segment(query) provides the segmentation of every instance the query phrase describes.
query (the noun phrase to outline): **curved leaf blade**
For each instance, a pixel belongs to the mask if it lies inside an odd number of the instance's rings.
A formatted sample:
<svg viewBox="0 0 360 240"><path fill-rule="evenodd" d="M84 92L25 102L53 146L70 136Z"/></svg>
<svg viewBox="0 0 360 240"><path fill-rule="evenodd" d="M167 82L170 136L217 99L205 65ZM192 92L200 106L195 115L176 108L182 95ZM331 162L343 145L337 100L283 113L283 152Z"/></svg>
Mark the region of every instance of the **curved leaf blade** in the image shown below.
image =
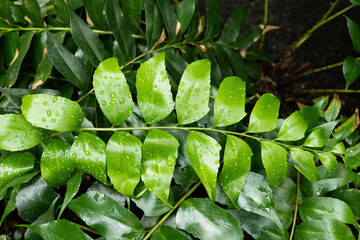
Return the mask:
<svg viewBox="0 0 360 240"><path fill-rule="evenodd" d="M305 177L311 181L316 181L320 179L320 177L316 167L313 159L314 157L312 153L307 151L304 151L300 149L296 148L290 148L290 153L292 158L293 158L298 162L294 163L294 165L297 170L302 173Z"/></svg>
<svg viewBox="0 0 360 240"><path fill-rule="evenodd" d="M141 141L134 136L129 133L123 132L118 132L113 134L107 144L106 151L107 172L115 189L124 195L128 197L132 197L135 189L140 180L141 174L141 148L142 144Z"/></svg>
<svg viewBox="0 0 360 240"><path fill-rule="evenodd" d="M180 36L185 32L189 25L193 15L196 7L195 0L183 0L185 1L181 1L176 7L175 10L177 17L178 20L181 25L178 33Z"/></svg>
<svg viewBox="0 0 360 240"><path fill-rule="evenodd" d="M357 52L360 53L360 25L359 25L348 17L346 15L345 17L347 21L347 25L353 44L354 47ZM360 4L358 3L359 4L354 4L356 5ZM354 0L350 0L352 1Z"/></svg>
<svg viewBox="0 0 360 240"><path fill-rule="evenodd" d="M152 236L151 240L169 240L173 239L180 240L191 240L185 236L179 231L169 226L161 226L160 228L156 230Z"/></svg>
<svg viewBox="0 0 360 240"><path fill-rule="evenodd" d="M343 74L345 78L346 84L345 89L348 89L350 85L356 81L359 78L360 74L360 62L354 58L350 56L347 56L344 61L343 64L342 71L343 69Z"/></svg>
<svg viewBox="0 0 360 240"><path fill-rule="evenodd" d="M356 120L357 118L357 114L354 114L342 124L334 130L334 134L335 138L337 141L341 141L347 137L353 132L354 132L358 125Z"/></svg>
<svg viewBox="0 0 360 240"><path fill-rule="evenodd" d="M221 26L220 15L220 10L219 1L215 0L206 0L206 31L204 41L209 40L215 37L219 34Z"/></svg>
<svg viewBox="0 0 360 240"><path fill-rule="evenodd" d="M229 77L224 79L220 86L215 100L214 107L214 126L227 126L238 122L246 116L245 107L245 92L246 84L241 78L237 77Z"/></svg>
<svg viewBox="0 0 360 240"><path fill-rule="evenodd" d="M295 112L291 114L288 118L286 118L282 125L280 129L277 137L276 140L287 141L294 141L302 139L305 135L308 125L301 112L299 111L295 111Z"/></svg>
<svg viewBox="0 0 360 240"><path fill-rule="evenodd" d="M178 151L179 144L175 137L169 133L162 130L152 129L147 135L142 148L142 174L141 178L148 190L152 192L163 201L166 203L168 203L171 182L176 162Z"/></svg>
<svg viewBox="0 0 360 240"><path fill-rule="evenodd" d="M157 4L158 4L159 8L163 21L164 22L168 37L170 41L173 41L176 37L177 18L173 7L172 4L171 0L156 0Z"/></svg>
<svg viewBox="0 0 360 240"><path fill-rule="evenodd" d="M19 151L28 149L33 147L39 144L43 140L45 136L45 132L41 129L33 126L25 119L23 115L9 114L0 115L0 149L11 151Z"/></svg>
<svg viewBox="0 0 360 240"><path fill-rule="evenodd" d="M303 144L303 146L312 147L323 147L325 144L326 139L324 135L323 129L319 128L317 129L315 129L307 138Z"/></svg>
<svg viewBox="0 0 360 240"><path fill-rule="evenodd" d="M335 93L333 98L328 107L324 113L325 115L325 120L328 122L335 121L340 111L341 107L341 102L339 96Z"/></svg>
<svg viewBox="0 0 360 240"><path fill-rule="evenodd" d="M176 98L176 107L178 122L183 125L191 123L196 121L202 118L208 113L209 109L208 105L209 101L210 89L210 78L211 62L206 59L202 60L199 60L188 65L181 79Z"/></svg>
<svg viewBox="0 0 360 240"><path fill-rule="evenodd" d="M145 20L147 24L146 25L146 33L147 43L148 49L152 49L156 47L156 43L161 37L164 25L163 22L159 8L155 0L145 0Z"/></svg>
<svg viewBox="0 0 360 240"><path fill-rule="evenodd" d="M81 124L83 120L83 113L80 105L76 102L63 97L59 97L43 94L30 94L32 95L27 95L22 98L22 102L21 110L27 121L33 124L34 126L57 131L72 131L77 129Z"/></svg>
<svg viewBox="0 0 360 240"><path fill-rule="evenodd" d="M186 152L190 162L205 188L211 200L215 202L216 196L216 186L217 176L219 165L220 156L219 156L221 148L220 144L214 139L206 134L194 131L191 131L188 136L186 147Z"/></svg>
<svg viewBox="0 0 360 240"><path fill-rule="evenodd" d="M173 111L174 103L172 96L170 83L168 77L165 67L165 53L163 52L141 64L136 76L136 83L137 95L139 107L145 119L146 123L151 124L159 121L165 118Z"/></svg>
<svg viewBox="0 0 360 240"><path fill-rule="evenodd" d="M251 114L249 123L248 132L253 133L260 133L270 131L277 127L277 120L280 106L280 102L274 95L266 93L261 96L256 103L253 109Z"/></svg>
<svg viewBox="0 0 360 240"><path fill-rule="evenodd" d="M31 21L33 26L40 26L40 27L44 25L44 21L41 16L41 10L39 4L37 0L24 0L22 1L25 12L25 13Z"/></svg>
<svg viewBox="0 0 360 240"><path fill-rule="evenodd" d="M119 66L116 58L109 58L102 62L95 71L93 78L93 83L97 100L102 111L108 120L114 125L119 125L123 123L133 112L134 104L126 79Z"/></svg>
<svg viewBox="0 0 360 240"><path fill-rule="evenodd" d="M337 164L337 160L336 156L330 153L322 152L324 153L317 152L317 154L322 164L331 172L336 168Z"/></svg>

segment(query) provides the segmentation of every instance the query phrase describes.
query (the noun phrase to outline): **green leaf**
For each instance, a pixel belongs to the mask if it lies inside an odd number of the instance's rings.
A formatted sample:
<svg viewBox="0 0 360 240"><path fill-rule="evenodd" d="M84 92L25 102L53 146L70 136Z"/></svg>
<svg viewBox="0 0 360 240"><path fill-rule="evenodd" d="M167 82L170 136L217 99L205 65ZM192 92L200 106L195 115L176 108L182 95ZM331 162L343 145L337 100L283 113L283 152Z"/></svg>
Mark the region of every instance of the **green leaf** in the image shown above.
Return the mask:
<svg viewBox="0 0 360 240"><path fill-rule="evenodd" d="M2 199L4 198L6 193L9 188L18 186L29 181L40 172L38 171L34 172L31 172L22 176L17 177L12 180L4 186L0 186L0 199Z"/></svg>
<svg viewBox="0 0 360 240"><path fill-rule="evenodd" d="M131 34L131 32L128 27L128 24L122 12L119 4L119 0L107 0L106 3L106 11L108 24L114 35L118 43L120 49L122 53L125 57L129 61L135 58L136 47L135 46L135 41Z"/></svg>
<svg viewBox="0 0 360 240"><path fill-rule="evenodd" d="M345 17L347 21L347 25L352 41L354 47L357 52L360 53L360 26L355 22L348 17L346 15ZM359 4L360 3L356 4L359 5Z"/></svg>
<svg viewBox="0 0 360 240"><path fill-rule="evenodd" d="M210 89L210 75L211 63L208 59L204 59L192 63L188 65L181 79L176 98L176 108L178 120L179 124L188 124L196 121L202 118L208 113L209 109L208 105L209 101Z"/></svg>
<svg viewBox="0 0 360 240"><path fill-rule="evenodd" d="M4 188L6 184L7 184L13 180L26 174L30 172L34 169L34 164L35 158L31 153L27 152L23 153L18 153L10 156L2 161L1 160L0 167L0 189Z"/></svg>
<svg viewBox="0 0 360 240"><path fill-rule="evenodd" d="M61 206L61 208L58 215L58 218L59 220L63 212L67 206L73 198L77 193L78 192L82 181L82 177L83 173L80 171L76 171L73 175L67 182L66 192L65 195L64 200Z"/></svg>
<svg viewBox="0 0 360 240"><path fill-rule="evenodd" d="M169 0L156 0L157 3L167 32L169 41L173 41L176 37L177 33L176 34L177 20L176 15L174 9L171 2L173 1Z"/></svg>
<svg viewBox="0 0 360 240"><path fill-rule="evenodd" d="M238 122L246 116L245 107L245 90L246 84L241 78L237 77L229 77L224 79L220 86L215 100L214 111L214 126L227 126Z"/></svg>
<svg viewBox="0 0 360 240"><path fill-rule="evenodd" d="M106 28L105 21L105 16L103 12L104 10L104 1L102 0L94 0L90 1L83 1L84 4L88 14L91 20L95 27L95 28L99 28L103 29Z"/></svg>
<svg viewBox="0 0 360 240"><path fill-rule="evenodd" d="M266 171L267 179L270 185L274 187L278 187L284 183L286 175L287 169L287 154L286 150L282 147L272 142L268 141L261 141L261 154L262 162Z"/></svg>
<svg viewBox="0 0 360 240"><path fill-rule="evenodd" d="M27 95L22 98L22 103L21 110L27 121L33 124L34 126L57 131L72 131L77 129L81 124L83 120L83 113L79 104L66 98L53 96L44 94L30 94L32 95Z"/></svg>
<svg viewBox="0 0 360 240"><path fill-rule="evenodd" d="M229 45L233 43L237 38L240 34L241 28L247 16L250 9L250 5L245 7L239 6L232 12L223 29L222 34L218 42L222 44Z"/></svg>
<svg viewBox="0 0 360 240"><path fill-rule="evenodd" d="M25 119L23 115L9 114L0 115L0 149L11 151L17 151L29 149L39 144L43 140L45 136L45 132L41 129L34 127Z"/></svg>
<svg viewBox="0 0 360 240"><path fill-rule="evenodd" d="M305 135L308 126L307 122L304 118L304 117L300 111L296 111L293 113L287 118L285 120L281 126L277 137L276 140L285 141L294 141L302 139Z"/></svg>
<svg viewBox="0 0 360 240"><path fill-rule="evenodd" d="M341 154L346 154L346 150L343 142L338 143L336 146L333 147L335 148L331 149L331 152Z"/></svg>
<svg viewBox="0 0 360 240"><path fill-rule="evenodd" d="M32 24L32 25L41 27L44 25L44 21L41 16L41 10L39 4L37 0L23 0L22 3L23 3L23 7L25 11L26 16L31 20Z"/></svg>
<svg viewBox="0 0 360 240"><path fill-rule="evenodd" d="M41 176L51 187L58 188L64 185L71 176L74 171L74 164L71 159L70 153L71 145L58 139L55 139L49 143L43 153L40 160Z"/></svg>
<svg viewBox="0 0 360 240"><path fill-rule="evenodd" d="M234 47L238 49L239 50L245 50L250 47L253 43L255 41L261 37L262 31L261 27L259 26L252 26L249 28L240 35L232 45Z"/></svg>
<svg viewBox="0 0 360 240"><path fill-rule="evenodd" d="M356 189L352 188L352 189L337 190L333 192L330 196L341 200L348 204L352 210L355 216L358 217L360 216L360 192Z"/></svg>
<svg viewBox="0 0 360 240"><path fill-rule="evenodd" d="M310 147L323 147L325 143L326 139L323 132L323 129L319 128L315 130L307 137L307 138L303 144L303 146Z"/></svg>
<svg viewBox="0 0 360 240"><path fill-rule="evenodd" d="M345 162L348 168L352 169L356 169L359 165L360 167L360 143L357 144L347 149L346 150L345 158L344 156L343 159Z"/></svg>
<svg viewBox="0 0 360 240"><path fill-rule="evenodd" d="M315 181L319 180L320 176L315 165L314 159L313 161L314 156L311 152L305 151L301 149L297 148L290 148L290 153L292 158L296 160L294 164L295 168L301 173L308 179L311 181Z"/></svg>
<svg viewBox="0 0 360 240"><path fill-rule="evenodd" d="M115 189L121 193L128 197L132 197L136 186L140 180L141 174L141 148L142 144L141 141L129 133L123 132L114 133L108 142L106 149L106 153L107 171L111 181Z"/></svg>
<svg viewBox="0 0 360 240"><path fill-rule="evenodd" d="M108 196L114 200L119 204L122 206L125 206L126 198L126 197L117 191L111 186L106 186L103 184L99 182L96 182L90 186L87 190L88 194L89 192L93 192L106 195Z"/></svg>
<svg viewBox="0 0 360 240"><path fill-rule="evenodd" d="M216 198L216 186L217 176L219 165L221 145L214 139L206 134L194 131L191 131L188 137L186 147L186 152L190 162L194 169L196 173L199 177L207 192L209 197L214 202Z"/></svg>
<svg viewBox="0 0 360 240"><path fill-rule="evenodd" d="M197 238L202 239L211 239L215 240L226 239L243 239L243 231L242 233L240 222L236 219L228 212L217 206L209 200L205 199L196 198L192 198L183 202L177 212L176 217L176 222L177 228L182 229L191 234Z"/></svg>
<svg viewBox="0 0 360 240"><path fill-rule="evenodd" d="M179 231L169 226L161 226L160 228L156 230L152 236L151 240L174 240L172 239L181 240L190 240Z"/></svg>
<svg viewBox="0 0 360 240"><path fill-rule="evenodd" d="M159 121L163 119L169 115L173 110L174 104L171 91L171 87L169 81L165 67L165 53L161 53L141 64L136 76L136 82L137 96L139 107L145 119L146 123L154 123Z"/></svg>
<svg viewBox="0 0 360 240"><path fill-rule="evenodd" d="M145 0L140 0L136 1L130 0L122 0L122 2L123 10L126 21L129 25L129 26L134 33L138 32L140 26L141 16L142 10L144 6Z"/></svg>
<svg viewBox="0 0 360 240"><path fill-rule="evenodd" d="M341 240L345 239L350 240L355 240L355 238L348 226L336 220L313 220L311 221L307 221L300 224L296 227L295 235L296 239L308 239L327 240L331 239L332 240Z"/></svg>
<svg viewBox="0 0 360 240"><path fill-rule="evenodd" d="M5 208L3 211L0 222L0 226L1 226L6 217L16 208L15 204L16 202L16 198L18 190L19 189L13 189L11 192L11 193Z"/></svg>
<svg viewBox="0 0 360 240"><path fill-rule="evenodd" d="M360 5L360 0L349 0L352 4L357 5L357 6Z"/></svg>
<svg viewBox="0 0 360 240"><path fill-rule="evenodd" d="M113 199L106 195L94 192L89 192L82 195L76 199L71 201L68 207L73 211L88 225L100 234L108 239L142 239L145 231L139 219L132 213L119 204Z"/></svg>
<svg viewBox="0 0 360 240"><path fill-rule="evenodd" d="M341 141L345 139L347 137L353 132L354 132L357 127L356 119L358 115L354 114L342 124L334 130L334 134L335 138L337 141Z"/></svg>
<svg viewBox="0 0 360 240"><path fill-rule="evenodd" d="M187 29L194 14L196 6L195 0L183 0L185 1L181 1L176 7L175 10L177 17L178 20L181 25L178 34L179 35L181 36L186 30Z"/></svg>
<svg viewBox="0 0 360 240"><path fill-rule="evenodd" d="M88 88L90 80L90 75L91 73L87 71L84 65L79 58L76 57L66 49L66 47L59 43L53 34L47 31L47 38L46 42L47 52L51 61L58 71L75 86L85 91Z"/></svg>
<svg viewBox="0 0 360 240"><path fill-rule="evenodd" d="M334 94L334 96L328 107L324 113L325 115L325 120L328 122L335 121L340 111L341 107L341 102L339 96L336 94Z"/></svg>
<svg viewBox="0 0 360 240"><path fill-rule="evenodd" d="M152 0L145 0L145 13L146 29L146 33L147 43L148 49L152 49L156 47L155 43L159 40L162 34L163 28L164 26L160 11L156 1Z"/></svg>
<svg viewBox="0 0 360 240"><path fill-rule="evenodd" d="M19 216L24 220L31 223L34 221L49 208L52 203L59 195L50 187L46 183L40 176L36 177L29 182L21 186L16 197L16 206Z"/></svg>
<svg viewBox="0 0 360 240"><path fill-rule="evenodd" d="M93 79L93 83L96 97L99 103L100 108L108 120L114 125L121 125L132 113L134 107L134 103L127 83L124 75L121 71L116 58L109 58L102 62L95 71Z"/></svg>
<svg viewBox="0 0 360 240"><path fill-rule="evenodd" d="M317 152L317 154L322 164L327 168L329 172L331 172L336 168L337 164L337 160L336 156L330 153L324 152Z"/></svg>
<svg viewBox="0 0 360 240"><path fill-rule="evenodd" d="M295 202L296 198L296 185L293 180L292 180L288 177L286 177L284 184L277 188L272 188L272 189L274 196L274 201L277 202L281 202L285 203L290 206L291 205Z"/></svg>
<svg viewBox="0 0 360 240"><path fill-rule="evenodd" d="M82 171L91 175L101 182L106 183L107 179L106 170L106 159L105 150L106 144L98 137L90 133L83 132L79 135L74 142L71 148L70 155L71 153L72 160L75 164L76 168Z"/></svg>
<svg viewBox="0 0 360 240"><path fill-rule="evenodd" d="M350 56L347 56L344 61L343 64L343 73L346 81L346 85L345 89L349 89L348 88L353 82L359 78L360 74L360 62L354 58Z"/></svg>
<svg viewBox="0 0 360 240"><path fill-rule="evenodd" d="M110 55L105 49L103 44L99 38L83 20L68 6L68 9L70 17L70 24L72 37L79 47L86 55L94 66L98 66L101 62L110 56Z"/></svg>
<svg viewBox="0 0 360 240"><path fill-rule="evenodd" d="M152 129L147 135L142 148L142 174L141 178L148 190L152 192L163 201L168 204L170 186L178 153L179 144L175 137L169 133L162 130Z"/></svg>
<svg viewBox="0 0 360 240"><path fill-rule="evenodd" d="M56 14L56 16L59 22L64 24L68 26L70 22L70 18L65 1L63 0L52 0ZM89 2L91 1L87 1L85 2Z"/></svg>
<svg viewBox="0 0 360 240"><path fill-rule="evenodd" d="M244 185L237 200L237 204L241 209L263 216L272 220L277 226L280 231L283 232L283 227L277 215L274 203L273 193L269 185L265 180L262 175L251 172L249 172Z"/></svg>
<svg viewBox="0 0 360 240"><path fill-rule="evenodd" d="M277 120L280 106L280 102L274 95L266 93L259 98L254 107L251 114L249 123L248 132L253 133L258 133L270 131L277 127Z"/></svg>
<svg viewBox="0 0 360 240"><path fill-rule="evenodd" d="M15 55L11 62L7 72L6 73L6 86L12 86L16 83L18 76L23 60L25 57L30 47L31 42L33 37L35 33L34 31L28 31L30 32L26 32L20 37L19 42L19 46L16 50L18 54L15 54Z"/></svg>
<svg viewBox="0 0 360 240"><path fill-rule="evenodd" d="M89 240L93 239L91 238L79 229L77 226L70 222L66 220L57 220L59 221L54 221L39 225L21 225L21 226L29 228L38 233L44 240L65 239Z"/></svg>
<svg viewBox="0 0 360 240"><path fill-rule="evenodd" d="M224 164L221 173L219 177L220 184L226 194L235 205L236 201L244 184L251 167L251 158L253 154L250 147L242 140L237 137L228 135L227 138L224 156L223 160Z"/></svg>
<svg viewBox="0 0 360 240"><path fill-rule="evenodd" d="M350 207L344 202L340 200L334 198L326 197L314 197L310 198L306 198L301 204L299 208L299 212L300 216L303 221L319 220L326 219L332 219L341 221L343 223L353 224L357 224L357 221Z"/></svg>
<svg viewBox="0 0 360 240"><path fill-rule="evenodd" d="M215 37L219 34L221 26L220 11L219 1L217 0L206 0L206 31L204 40L206 41L211 39Z"/></svg>

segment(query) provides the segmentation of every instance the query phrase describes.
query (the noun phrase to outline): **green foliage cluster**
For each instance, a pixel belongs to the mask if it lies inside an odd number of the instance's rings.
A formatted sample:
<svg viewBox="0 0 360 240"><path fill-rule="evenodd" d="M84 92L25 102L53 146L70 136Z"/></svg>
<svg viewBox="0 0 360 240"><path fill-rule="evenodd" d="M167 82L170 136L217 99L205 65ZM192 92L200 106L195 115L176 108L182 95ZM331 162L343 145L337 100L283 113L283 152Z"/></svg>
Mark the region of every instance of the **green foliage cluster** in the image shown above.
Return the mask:
<svg viewBox="0 0 360 240"><path fill-rule="evenodd" d="M0 225L5 223L15 209L22 220L18 226L27 228L23 239L286 239L294 236L298 239L355 239L358 233L357 219L360 215L358 184L360 180L356 170L360 165L360 149L357 112L349 118L340 115L341 100L335 95L331 100L327 97L315 99L312 106L303 106L286 118L279 118L280 101L270 93L263 94L255 103L253 96L246 99L246 94L253 91L249 80L259 78L258 60L268 61L262 50L250 46L261 35L262 29L256 25L240 33L250 7L237 7L220 34L219 5L218 0L207 0L206 21L198 12L198 1L185 0L175 4L167 0L98 0L94 1L64 0L23 0L21 4L0 0L0 22L2 51L0 80L2 96L0 103L0 198L5 210L1 215ZM27 57L31 61L28 65L23 62ZM246 51L245 58L240 54L240 50ZM196 191L198 197L191 196Z"/></svg>

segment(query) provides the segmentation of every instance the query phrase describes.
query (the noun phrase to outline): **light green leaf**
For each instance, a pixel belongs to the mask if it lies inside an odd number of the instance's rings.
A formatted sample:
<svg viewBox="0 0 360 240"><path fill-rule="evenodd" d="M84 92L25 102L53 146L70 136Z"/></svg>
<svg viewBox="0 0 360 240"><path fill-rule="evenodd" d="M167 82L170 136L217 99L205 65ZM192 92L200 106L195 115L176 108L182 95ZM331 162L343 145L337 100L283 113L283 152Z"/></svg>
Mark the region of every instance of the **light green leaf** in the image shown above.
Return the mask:
<svg viewBox="0 0 360 240"><path fill-rule="evenodd" d="M41 157L40 163L41 173L42 178L52 187L57 188L63 186L71 176L74 171L74 164L71 159L70 153L71 145L58 139L54 139L53 141L48 144Z"/></svg>
<svg viewBox="0 0 360 240"><path fill-rule="evenodd" d="M70 20L71 34L74 40L82 51L84 52L91 62L95 67L99 65L102 61L109 57L110 55L105 49L103 44L99 38L83 20L68 6L69 16L70 14Z"/></svg>
<svg viewBox="0 0 360 240"><path fill-rule="evenodd" d="M128 197L132 197L136 186L140 180L141 172L141 148L142 144L140 140L129 133L125 132L118 132L113 134L108 143L106 149L106 153L107 171L111 181L115 189L121 193Z"/></svg>
<svg viewBox="0 0 360 240"><path fill-rule="evenodd" d="M202 60L199 60L188 65L181 79L176 98L176 108L178 120L179 124L188 124L196 121L202 118L208 113L209 109L208 105L209 101L210 89L210 78L211 62L206 59Z"/></svg>
<svg viewBox="0 0 360 240"><path fill-rule="evenodd" d="M151 240L191 240L185 236L179 231L169 226L161 226L160 228L156 230L152 236Z"/></svg>
<svg viewBox="0 0 360 240"><path fill-rule="evenodd" d="M142 148L142 174L141 178L148 190L152 192L163 201L168 204L170 186L178 153L179 144L175 137L169 133L162 130L152 129L147 135Z"/></svg>
<svg viewBox="0 0 360 240"><path fill-rule="evenodd" d="M180 36L185 32L189 25L193 15L196 7L195 0L183 0L185 1L181 1L176 7L175 10L177 17L178 20L181 25L178 34Z"/></svg>
<svg viewBox="0 0 360 240"><path fill-rule="evenodd" d="M228 135L227 138L224 156L223 163L224 161L223 167L221 173L219 177L220 184L226 194L235 205L236 201L244 184L249 171L251 167L251 158L253 154L250 147L242 140L237 137Z"/></svg>
<svg viewBox="0 0 360 240"><path fill-rule="evenodd" d="M31 20L32 24L32 25L36 26L41 27L44 25L44 21L41 16L41 10L39 4L37 0L23 0L22 3L23 3L23 7L25 11L26 16Z"/></svg>
<svg viewBox="0 0 360 240"><path fill-rule="evenodd" d="M211 39L218 35L220 31L221 25L219 1L217 0L206 0L206 31L204 40L206 41Z"/></svg>
<svg viewBox="0 0 360 240"><path fill-rule="evenodd" d="M308 179L311 181L315 181L319 180L320 176L315 165L314 159L313 161L314 156L311 152L305 151L301 149L297 148L290 148L290 151L291 157L295 159L296 161L294 164L295 168L301 173Z"/></svg>
<svg viewBox="0 0 360 240"><path fill-rule="evenodd" d="M331 172L336 168L337 164L337 160L336 156L330 153L324 152L317 152L317 154L322 164Z"/></svg>
<svg viewBox="0 0 360 240"><path fill-rule="evenodd" d="M346 89L348 89L350 85L358 79L360 75L360 61L359 61L354 58L350 56L347 56L344 61L343 64L343 74L345 78L346 82L345 90Z"/></svg>
<svg viewBox="0 0 360 240"><path fill-rule="evenodd" d="M124 75L121 71L116 58L109 58L102 62L95 71L93 78L93 83L96 97L99 103L100 108L108 120L114 125L119 125L123 123L132 113L134 107L134 103L126 80Z"/></svg>
<svg viewBox="0 0 360 240"><path fill-rule="evenodd" d="M341 102L339 96L336 94L334 94L334 96L328 107L324 113L325 115L325 120L328 122L335 121L340 111L341 107Z"/></svg>
<svg viewBox="0 0 360 240"><path fill-rule="evenodd" d="M240 222L235 218L228 212L217 206L210 201L206 199L194 198L190 198L182 203L179 208L176 215L176 222L177 228L184 230L190 233L197 238L202 239L222 240L223 239L235 239L242 240L244 236L242 231Z"/></svg>
<svg viewBox="0 0 360 240"><path fill-rule="evenodd" d="M25 119L23 115L9 114L0 115L0 149L11 151L16 151L25 150L33 147L39 144L43 140L45 136L45 132L41 129L34 127Z"/></svg>
<svg viewBox="0 0 360 240"><path fill-rule="evenodd" d="M167 32L168 39L169 41L173 41L176 37L177 18L175 13L174 8L172 5L172 1L170 0L156 0L157 3Z"/></svg>
<svg viewBox="0 0 360 240"><path fill-rule="evenodd" d="M71 201L68 207L73 211L88 225L101 235L108 239L130 239L134 240L141 239L145 233L145 231L139 219L131 212L119 204L109 196L95 192L89 192L82 195L76 199Z"/></svg>
<svg viewBox="0 0 360 240"><path fill-rule="evenodd" d="M6 184L7 184L13 180L26 174L34 169L34 164L35 158L31 153L27 152L23 153L19 153L12 155L9 157L3 160L0 164L0 189L4 188Z"/></svg>
<svg viewBox="0 0 360 240"><path fill-rule="evenodd" d="M245 107L245 90L246 84L241 78L237 77L229 77L224 79L220 86L215 100L214 107L214 126L227 126L238 122L246 116Z"/></svg>
<svg viewBox="0 0 360 240"><path fill-rule="evenodd" d="M59 131L72 131L77 129L81 124L83 120L83 114L80 105L76 102L63 97L59 97L43 94L30 94L32 95L27 95L22 98L22 103L21 110L27 121L31 123L35 126L47 129Z"/></svg>
<svg viewBox="0 0 360 240"><path fill-rule="evenodd" d="M165 67L165 53L163 52L141 64L136 76L136 82L137 96L139 107L145 119L146 123L154 123L159 121L163 119L169 115L173 110L174 104L171 91L171 88L168 77Z"/></svg>
<svg viewBox="0 0 360 240"><path fill-rule="evenodd" d="M323 132L323 129L319 128L315 130L307 137L307 138L303 144L303 146L312 147L323 147L325 143L326 139Z"/></svg>
<svg viewBox="0 0 360 240"><path fill-rule="evenodd" d="M347 137L357 128L357 125L356 120L357 116L358 115L354 114L342 124L334 130L334 134L335 138L337 141L341 141Z"/></svg>
<svg viewBox="0 0 360 240"><path fill-rule="evenodd" d="M277 120L280 106L280 102L274 95L266 93L259 98L254 107L251 114L249 123L248 132L253 133L258 133L270 131L277 127Z"/></svg>
<svg viewBox="0 0 360 240"><path fill-rule="evenodd" d="M146 29L146 33L147 43L148 49L152 49L156 47L156 43L160 38L162 34L163 28L164 26L160 11L156 1L152 0L145 0L145 15Z"/></svg>
<svg viewBox="0 0 360 240"><path fill-rule="evenodd" d="M299 211L300 216L303 221L319 220L326 219L332 219L341 221L342 223L353 224L357 224L357 221L350 207L344 202L335 198L327 197L310 197L312 198L307 198L300 204Z"/></svg>
<svg viewBox="0 0 360 240"><path fill-rule="evenodd" d="M357 52L360 53L360 26L355 22L348 17L346 15L345 17L347 21L347 25L353 44L354 47ZM359 3L355 4L358 5L359 5Z"/></svg>
<svg viewBox="0 0 360 240"><path fill-rule="evenodd" d="M194 131L191 131L188 137L186 147L186 152L190 162L194 169L196 173L199 177L207 192L209 197L214 202L216 198L216 185L218 169L220 165L219 163L221 146L216 140L206 134Z"/></svg>
<svg viewBox="0 0 360 240"><path fill-rule="evenodd" d="M295 111L295 112L291 114L288 118L286 118L282 125L280 129L277 137L276 140L287 141L294 141L302 139L305 135L308 125L301 112L299 111Z"/></svg>
<svg viewBox="0 0 360 240"><path fill-rule="evenodd" d="M345 146L343 142L338 143L337 146L336 144L332 150L331 148L331 152L341 154L346 154L346 151Z"/></svg>
<svg viewBox="0 0 360 240"><path fill-rule="evenodd" d="M264 167L266 171L267 179L270 185L274 187L278 187L284 183L286 175L287 169L287 154L286 150L282 147L272 142L268 141L261 141L261 156Z"/></svg>
<svg viewBox="0 0 360 240"><path fill-rule="evenodd" d="M355 240L355 238L348 226L341 222L336 220L314 220L310 221L303 222L296 227L295 235L296 239L303 240L311 239L324 240L345 240L343 239L351 240Z"/></svg>
<svg viewBox="0 0 360 240"><path fill-rule="evenodd" d="M106 159L105 150L106 144L98 137L90 133L84 133L80 134L76 139L73 144L70 152L72 160L75 164L76 168L82 171L91 175L100 181L106 183L107 179L106 170Z"/></svg>

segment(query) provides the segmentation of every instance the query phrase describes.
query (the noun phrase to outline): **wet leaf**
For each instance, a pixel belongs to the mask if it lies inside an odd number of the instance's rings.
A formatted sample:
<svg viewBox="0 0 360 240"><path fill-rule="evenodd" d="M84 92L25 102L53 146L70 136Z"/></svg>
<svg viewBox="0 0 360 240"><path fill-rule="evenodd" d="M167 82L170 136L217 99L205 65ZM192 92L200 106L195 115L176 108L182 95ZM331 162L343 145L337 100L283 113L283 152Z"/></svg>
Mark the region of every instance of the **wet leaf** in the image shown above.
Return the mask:
<svg viewBox="0 0 360 240"><path fill-rule="evenodd" d="M29 181L40 172L38 171L34 172L31 172L22 176L17 177L12 180L5 185L0 187L0 200L2 200L5 196L9 188L18 186Z"/></svg>
<svg viewBox="0 0 360 240"><path fill-rule="evenodd" d="M276 140L287 141L294 141L302 139L305 135L306 130L308 125L301 112L299 111L295 111L295 112L291 114L288 118L286 118L282 125L280 129L277 137Z"/></svg>
<svg viewBox="0 0 360 240"><path fill-rule="evenodd" d="M202 118L208 113L209 109L208 105L209 101L210 89L210 77L211 61L204 59L192 63L188 65L181 79L176 98L176 108L178 120L179 124L188 124L196 121Z"/></svg>
<svg viewBox="0 0 360 240"><path fill-rule="evenodd" d="M83 120L83 113L79 104L76 102L63 97L59 97L43 94L30 94L32 95L27 95L22 98L22 103L21 110L27 121L33 124L34 126L52 130L61 131L72 131L77 129L81 124Z"/></svg>
<svg viewBox="0 0 360 240"><path fill-rule="evenodd" d="M139 107L145 119L146 123L154 123L159 121L163 119L169 115L173 110L174 104L171 91L171 88L168 77L165 67L165 53L161 53L141 64L140 68L138 70L136 78L136 83L137 95Z"/></svg>
<svg viewBox="0 0 360 240"><path fill-rule="evenodd" d="M188 238L179 231L169 226L161 226L160 228L156 230L152 236L151 240L170 240L174 239L179 240L189 240L189 238Z"/></svg>
<svg viewBox="0 0 360 240"><path fill-rule="evenodd" d="M317 154L322 164L327 168L329 172L331 172L336 168L337 164L337 160L336 156L330 153L324 152L317 152Z"/></svg>
<svg viewBox="0 0 360 240"><path fill-rule="evenodd" d="M307 137L307 138L304 143L303 146L312 147L323 147L325 143L326 139L323 132L323 129L319 128L315 130Z"/></svg>
<svg viewBox="0 0 360 240"><path fill-rule="evenodd" d="M292 158L296 160L294 163L295 168L301 173L308 179L311 181L315 181L319 180L320 177L314 162L314 156L311 152L305 151L301 149L295 148L290 148L290 153Z"/></svg>
<svg viewBox="0 0 360 240"><path fill-rule="evenodd" d="M356 114L354 114L342 124L334 130L334 134L335 138L337 141L341 141L347 137L357 128L356 117L357 117Z"/></svg>
<svg viewBox="0 0 360 240"><path fill-rule="evenodd" d="M359 217L360 215L360 193L357 189L351 188L353 189L346 189L342 190L340 189L333 192L330 196L330 197L339 199L343 201L349 205L352 210L352 211L356 217Z"/></svg>
<svg viewBox="0 0 360 240"><path fill-rule="evenodd" d="M114 125L119 125L123 123L132 113L134 107L134 103L126 80L124 75L121 71L116 58L109 58L102 62L95 71L93 78L93 83L97 100L102 111L108 120Z"/></svg>

